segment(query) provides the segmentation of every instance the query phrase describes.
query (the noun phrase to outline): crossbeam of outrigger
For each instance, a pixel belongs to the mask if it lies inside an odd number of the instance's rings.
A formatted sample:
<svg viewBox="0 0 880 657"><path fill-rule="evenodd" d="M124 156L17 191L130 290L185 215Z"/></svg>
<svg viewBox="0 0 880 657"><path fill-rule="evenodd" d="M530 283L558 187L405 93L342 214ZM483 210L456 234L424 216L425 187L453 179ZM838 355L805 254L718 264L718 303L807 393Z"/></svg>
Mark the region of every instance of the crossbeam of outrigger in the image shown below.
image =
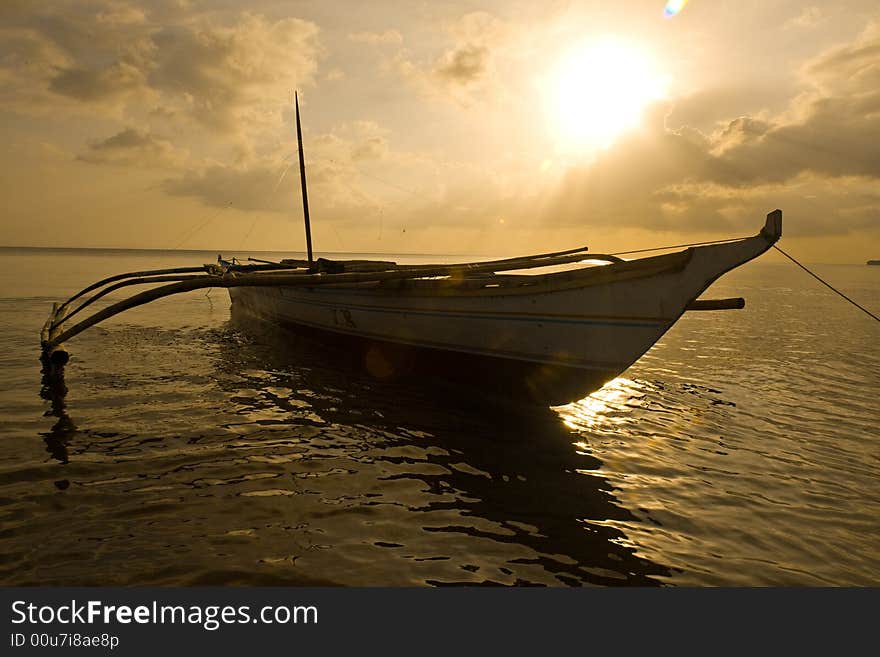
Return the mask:
<svg viewBox="0 0 880 657"><path fill-rule="evenodd" d="M323 285L379 282L391 280L446 277L453 280L469 278L473 275L574 263L585 259L619 261L615 256L586 254L587 246L571 250L484 262L453 264L399 265L393 262L357 260L337 261L320 258L309 268L307 261L293 260L252 265L225 262L218 258L218 264L206 264L202 266L130 272L109 277L88 286L62 303L55 303L40 334L44 360L56 365L64 365L70 359L64 343L95 324L135 307L169 296L206 288L225 288L247 286L295 286L310 287ZM99 299L124 287L157 283L170 283L137 294L106 307L71 326L70 320ZM74 303L89 294L93 294L74 307Z"/></svg>
<svg viewBox="0 0 880 657"><path fill-rule="evenodd" d="M218 264L206 264L200 267L149 270L111 276L88 286L62 303L55 303L41 333L41 343L44 361L56 366L63 366L70 359L65 343L92 326L128 310L170 296L207 288L258 287L313 287L326 285L381 284L385 282L424 279L446 279L447 283L459 288L492 286L500 280L518 285L533 285L542 282L543 275L498 277L496 273L578 263L586 260L613 263L625 263L619 257L606 254L588 254L588 246L563 251L481 262L450 264L404 265L392 262L360 260L337 261L320 258L310 268L307 261L283 259L280 263L246 264L229 263L218 258ZM98 300L111 293L125 287L158 283L167 283L139 293L112 304L70 326L70 320ZM689 309L698 310L742 308L742 299L695 301ZM93 294L74 307L74 303L89 293Z"/></svg>

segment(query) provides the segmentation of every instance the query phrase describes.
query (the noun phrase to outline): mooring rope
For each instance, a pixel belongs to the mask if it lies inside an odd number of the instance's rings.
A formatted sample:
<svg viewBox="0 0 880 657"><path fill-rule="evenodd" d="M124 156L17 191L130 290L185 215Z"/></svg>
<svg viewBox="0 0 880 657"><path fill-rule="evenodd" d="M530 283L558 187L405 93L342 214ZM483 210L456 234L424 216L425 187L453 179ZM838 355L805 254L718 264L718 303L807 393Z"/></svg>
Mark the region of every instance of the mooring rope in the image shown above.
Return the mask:
<svg viewBox="0 0 880 657"><path fill-rule="evenodd" d="M871 312L824 280L790 255L775 245L772 246L783 255L824 285L875 320L880 322L880 317Z"/></svg>
<svg viewBox="0 0 880 657"><path fill-rule="evenodd" d="M773 247L783 255L824 285L876 321L880 322L880 317L870 311L824 280L793 257L774 244ZM744 238L733 238L735 239L715 240L711 241L676 245L672 246L650 248L611 253L610 255L617 256L680 248L684 248L717 244L739 241Z"/></svg>
<svg viewBox="0 0 880 657"><path fill-rule="evenodd" d="M674 245L661 247L647 248L613 253L609 254L617 256L656 251L684 248L717 244L741 241L748 238L732 238L726 239L716 240L694 243Z"/></svg>

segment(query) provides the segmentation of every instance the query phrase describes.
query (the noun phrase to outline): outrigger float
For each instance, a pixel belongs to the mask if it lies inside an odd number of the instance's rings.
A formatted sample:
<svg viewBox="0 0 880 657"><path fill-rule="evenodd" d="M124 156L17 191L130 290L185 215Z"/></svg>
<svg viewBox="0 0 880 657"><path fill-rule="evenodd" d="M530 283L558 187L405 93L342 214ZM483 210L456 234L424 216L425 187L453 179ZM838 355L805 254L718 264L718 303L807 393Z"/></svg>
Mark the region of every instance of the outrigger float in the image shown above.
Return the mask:
<svg viewBox="0 0 880 657"><path fill-rule="evenodd" d="M402 349L460 379L472 380L491 375L496 394L548 404L566 404L618 375L640 358L686 311L743 308L744 299L697 299L721 275L761 255L781 238L782 211L771 211L758 235L697 245L670 253L626 260L614 255L588 253L587 247L501 260L453 264L407 265L384 261L315 259L312 253L298 102L296 115L308 259L242 263L222 260L201 266L124 273L96 282L62 303L56 303L41 332L42 358L48 367L62 368L70 359L65 344L86 329L130 309L168 296L208 288L229 288L233 311L318 334L355 342L368 351ZM87 315L84 311L101 298L122 288L160 284Z"/></svg>

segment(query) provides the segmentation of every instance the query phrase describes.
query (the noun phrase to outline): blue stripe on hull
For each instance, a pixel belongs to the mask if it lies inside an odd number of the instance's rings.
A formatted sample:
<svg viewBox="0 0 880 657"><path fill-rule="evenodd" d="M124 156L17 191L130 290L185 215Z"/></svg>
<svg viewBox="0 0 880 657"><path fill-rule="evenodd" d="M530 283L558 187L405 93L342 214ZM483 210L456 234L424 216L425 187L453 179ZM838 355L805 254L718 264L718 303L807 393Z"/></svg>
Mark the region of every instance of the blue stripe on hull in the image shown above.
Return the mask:
<svg viewBox="0 0 880 657"><path fill-rule="evenodd" d="M549 323L579 325L611 326L637 328L654 328L668 324L667 320L591 319L583 318L564 318L552 316L519 315L504 313L493 314L469 313L458 311L398 309L336 303L305 299L301 297L286 297L282 295L282 299L289 303L300 303L308 305L336 308L343 307L365 312L402 315L413 315L451 318L473 320L498 320L537 323Z"/></svg>
<svg viewBox="0 0 880 657"><path fill-rule="evenodd" d="M239 301L247 312L268 320L351 337L387 342L435 351L518 361L532 364L590 371L624 371L632 362L619 363L590 360L566 360L539 358L532 354L494 350L471 349L445 343L436 343L374 333L360 329L350 329L343 326L312 322L303 318L292 312L286 313L280 310L285 305L298 303L299 299L272 298L261 308L248 303L241 297ZM312 304L339 308L344 304L326 304L321 301ZM656 325L634 326L633 328L649 328L656 329ZM408 314L401 312L393 311L397 314ZM506 319L495 316L496 320Z"/></svg>

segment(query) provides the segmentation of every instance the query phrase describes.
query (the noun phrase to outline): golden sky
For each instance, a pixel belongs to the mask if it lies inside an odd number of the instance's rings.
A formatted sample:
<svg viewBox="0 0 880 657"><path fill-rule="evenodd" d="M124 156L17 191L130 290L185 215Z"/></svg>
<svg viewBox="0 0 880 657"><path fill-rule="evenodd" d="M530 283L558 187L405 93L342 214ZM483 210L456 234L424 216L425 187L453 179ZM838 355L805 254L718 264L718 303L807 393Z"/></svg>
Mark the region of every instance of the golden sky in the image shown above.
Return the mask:
<svg viewBox="0 0 880 657"><path fill-rule="evenodd" d="M0 113L3 144L1 245L224 249L224 253L304 249L292 103L293 88L300 92L315 251L505 255L584 245L606 251L753 234L776 206L785 211L785 245L809 262L859 262L880 256L880 14L876 0L827 2L690 0L675 17L665 16L663 1L568 2L476 1L412 2L129 0L4 0L0 6Z"/></svg>

